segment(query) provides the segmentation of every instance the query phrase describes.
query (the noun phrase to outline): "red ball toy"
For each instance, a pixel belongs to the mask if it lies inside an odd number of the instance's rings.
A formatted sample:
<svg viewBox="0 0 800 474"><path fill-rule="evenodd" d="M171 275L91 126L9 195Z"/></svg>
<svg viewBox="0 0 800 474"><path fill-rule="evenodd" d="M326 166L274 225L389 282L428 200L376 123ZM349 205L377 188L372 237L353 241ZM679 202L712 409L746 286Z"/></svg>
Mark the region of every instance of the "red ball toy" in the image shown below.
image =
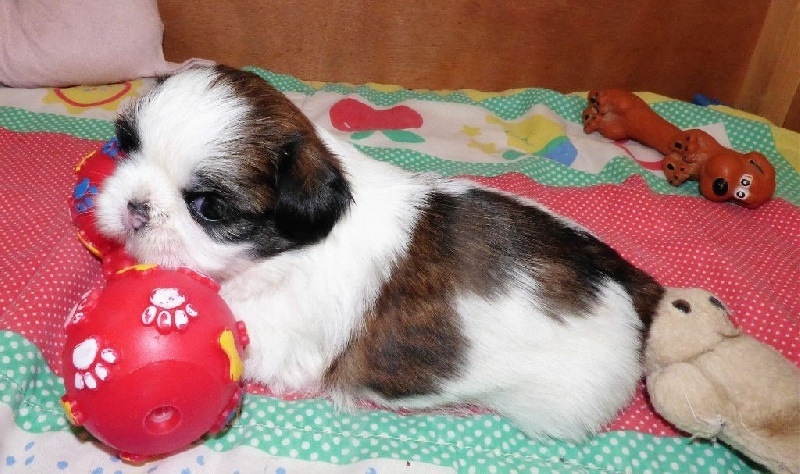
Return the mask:
<svg viewBox="0 0 800 474"><path fill-rule="evenodd" d="M102 147L88 154L81 159L75 169L76 181L72 194L67 201L71 218L78 228L78 238L91 253L99 258L109 255L120 248L120 244L101 235L97 229L95 222L95 200L104 179L112 174L116 166L116 160L124 156L117 139L113 138L102 145Z"/></svg>
<svg viewBox="0 0 800 474"><path fill-rule="evenodd" d="M118 450L121 458L136 462L181 450L208 432L214 433L222 429L237 410L242 394L241 380L243 351L248 342L244 324L236 321L227 306L217 293L218 286L210 279L189 269L168 270L157 266L136 266L111 275L105 288L91 290L76 307L66 324L67 339L64 354L64 376L66 393L61 400L70 421L85 428L102 442Z"/></svg>
<svg viewBox="0 0 800 474"><path fill-rule="evenodd" d="M249 341L244 324L236 321L230 309L218 293L219 285L210 278L188 268L168 269L149 264L135 265L119 243L105 237L97 231L94 214L94 199L103 180L112 172L121 153L114 138L83 159L76 170L77 182L69 201L70 211L81 241L95 255L102 258L107 281L105 287L90 290L75 307L66 323L66 343L63 354L65 393L61 403L71 423L84 427L99 440L116 450L122 459L137 463L182 450L207 433L215 433L224 428L236 412L242 397L243 352Z"/></svg>

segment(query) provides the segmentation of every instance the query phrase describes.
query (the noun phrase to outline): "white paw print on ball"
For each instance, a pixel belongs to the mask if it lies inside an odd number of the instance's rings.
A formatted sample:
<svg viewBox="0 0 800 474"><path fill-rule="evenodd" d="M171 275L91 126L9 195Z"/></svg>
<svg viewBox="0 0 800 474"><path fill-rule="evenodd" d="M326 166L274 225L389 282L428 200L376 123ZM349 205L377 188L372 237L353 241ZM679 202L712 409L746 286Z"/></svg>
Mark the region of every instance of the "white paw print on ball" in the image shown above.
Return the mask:
<svg viewBox="0 0 800 474"><path fill-rule="evenodd" d="M85 315L84 311L85 303L85 298L88 293L86 293L80 302L76 303L66 320L65 325L66 326L79 323L84 319Z"/></svg>
<svg viewBox="0 0 800 474"><path fill-rule="evenodd" d="M81 299L73 308L70 314L65 321L65 327L79 323L85 319L86 313L93 309L97 301L99 293L97 289L95 289L85 293L81 298Z"/></svg>
<svg viewBox="0 0 800 474"><path fill-rule="evenodd" d="M88 338L73 348L72 361L76 371L74 382L76 389L81 390L85 388L92 390L96 390L98 386L98 382L107 380L109 373L109 366L115 364L117 360L117 354L113 349L105 348L101 350L98 341L94 338Z"/></svg>
<svg viewBox="0 0 800 474"><path fill-rule="evenodd" d="M142 314L142 322L146 325L151 325L155 324L158 329L163 332L167 332L173 328L178 330L182 330L189 324L190 318L196 317L198 313L190 304L186 303L186 297L176 288L156 288L151 294L150 299L151 305L146 308Z"/></svg>

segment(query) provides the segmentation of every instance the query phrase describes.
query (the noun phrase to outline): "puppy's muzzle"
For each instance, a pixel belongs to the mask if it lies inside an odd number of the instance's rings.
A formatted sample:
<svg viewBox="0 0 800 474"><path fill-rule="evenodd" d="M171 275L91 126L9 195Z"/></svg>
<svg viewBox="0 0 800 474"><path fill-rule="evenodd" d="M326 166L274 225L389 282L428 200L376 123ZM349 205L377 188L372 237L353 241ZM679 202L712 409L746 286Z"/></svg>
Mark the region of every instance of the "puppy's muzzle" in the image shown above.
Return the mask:
<svg viewBox="0 0 800 474"><path fill-rule="evenodd" d="M147 202L129 201L127 205L127 209L128 211L124 221L125 226L127 229L135 232L145 227L150 220L150 207Z"/></svg>

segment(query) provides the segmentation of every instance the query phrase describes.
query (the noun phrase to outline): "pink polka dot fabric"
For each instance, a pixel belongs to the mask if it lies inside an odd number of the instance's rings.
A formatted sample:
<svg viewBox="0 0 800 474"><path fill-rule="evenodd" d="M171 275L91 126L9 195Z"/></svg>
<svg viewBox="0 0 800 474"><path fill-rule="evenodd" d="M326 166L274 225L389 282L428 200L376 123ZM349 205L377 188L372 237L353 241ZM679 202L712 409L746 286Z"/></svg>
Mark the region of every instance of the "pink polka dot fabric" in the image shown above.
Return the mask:
<svg viewBox="0 0 800 474"><path fill-rule="evenodd" d="M798 321L800 313L800 209L778 198L755 210L711 202L698 197L665 196L651 192L642 178L634 175L622 184L579 188L544 186L520 174L508 174L493 178L473 178L478 182L535 199L558 213L578 221L620 252L623 256L668 286L702 287L717 294L732 309L734 322L750 335L773 346L799 366ZM67 211L66 200L73 188L75 163L83 156L100 146L100 142L51 133L19 133L0 128L0 155L5 166L0 178L7 198L0 201L0 270L3 276L0 291L0 328L18 332L39 346L54 373L61 374L61 352L64 342L63 321L83 293L103 280L99 263L78 241ZM671 435L676 433L652 411L641 386L632 404L609 426L609 430L632 430L658 435ZM269 394L267 388L249 385L248 392ZM290 394L288 399L305 398L313 394ZM473 412L472 408L452 413Z"/></svg>
<svg viewBox="0 0 800 474"><path fill-rule="evenodd" d="M75 228L70 221L66 201L74 184L73 172L78 159L99 146L98 142L51 133L19 133L0 128L0 154L4 165L0 178L6 197L0 201L0 271L2 278L0 289L0 329L8 329L20 333L38 346L53 370L60 374L62 349L65 340L63 326L66 317L81 295L101 277L99 264L77 240Z"/></svg>

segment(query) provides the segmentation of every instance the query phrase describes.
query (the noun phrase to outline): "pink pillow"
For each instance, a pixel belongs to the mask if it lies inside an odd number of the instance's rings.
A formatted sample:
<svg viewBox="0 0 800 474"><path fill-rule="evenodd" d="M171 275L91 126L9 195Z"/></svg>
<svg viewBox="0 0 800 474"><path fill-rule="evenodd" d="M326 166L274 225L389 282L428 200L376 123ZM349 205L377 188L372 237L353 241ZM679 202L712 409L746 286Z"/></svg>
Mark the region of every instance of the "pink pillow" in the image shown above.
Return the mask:
<svg viewBox="0 0 800 474"><path fill-rule="evenodd" d="M131 79L172 73L202 61L190 60L180 64L165 61L162 48L163 27L155 0L127 0L123 1L91 0L2 0L0 4L0 83L14 87L56 87L115 83Z"/></svg>

